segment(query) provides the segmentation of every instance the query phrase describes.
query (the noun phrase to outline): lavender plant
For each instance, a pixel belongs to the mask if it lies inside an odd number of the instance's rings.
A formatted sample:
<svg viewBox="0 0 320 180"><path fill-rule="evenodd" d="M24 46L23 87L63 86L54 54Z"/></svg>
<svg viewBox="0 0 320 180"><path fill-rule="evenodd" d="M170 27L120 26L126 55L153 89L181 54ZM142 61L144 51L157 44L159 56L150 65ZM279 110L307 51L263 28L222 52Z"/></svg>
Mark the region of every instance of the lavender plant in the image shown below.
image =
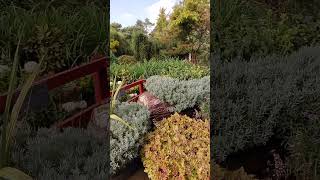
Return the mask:
<svg viewBox="0 0 320 180"><path fill-rule="evenodd" d="M295 128L303 119L303 115L307 110L306 108L311 102L319 100L320 92L320 47L310 47L308 48L303 48L297 52L287 57L274 56L270 56L266 58L255 59L248 62L235 61L223 64L219 63L219 60L213 60L215 70L212 77L212 95L210 110L211 108L212 126L213 142L214 157L221 161L229 154L252 146L264 144L274 135L281 137L290 137Z"/></svg>
<svg viewBox="0 0 320 180"><path fill-rule="evenodd" d="M19 167L38 179L69 179L73 180L80 179L94 179L99 180L107 177L108 173L106 157L108 147L103 136L97 137L93 131L76 128L66 128L62 133L55 129L40 129L34 136L26 126L21 126L19 134L20 139L16 144L13 156L15 165Z"/></svg>
<svg viewBox="0 0 320 180"><path fill-rule="evenodd" d="M179 112L185 109L195 107L193 106L199 105L207 99L209 99L210 93L210 77L206 76L200 79L184 80L175 79L170 77L156 76L152 76L147 79L145 86L148 91L157 97L161 100L168 103L174 107L173 111Z"/></svg>
<svg viewBox="0 0 320 180"><path fill-rule="evenodd" d="M122 103L118 103L116 106L115 112L122 118L128 121L129 124L135 127L133 131L129 127L118 121L110 121L110 131L111 129L110 146L111 151L110 153L111 163L110 161L111 169L111 174L115 174L119 170L122 168L139 155L139 150L143 142L144 136L151 128L151 122L149 119L150 113L147 108L139 104L135 103L129 103L126 102Z"/></svg>

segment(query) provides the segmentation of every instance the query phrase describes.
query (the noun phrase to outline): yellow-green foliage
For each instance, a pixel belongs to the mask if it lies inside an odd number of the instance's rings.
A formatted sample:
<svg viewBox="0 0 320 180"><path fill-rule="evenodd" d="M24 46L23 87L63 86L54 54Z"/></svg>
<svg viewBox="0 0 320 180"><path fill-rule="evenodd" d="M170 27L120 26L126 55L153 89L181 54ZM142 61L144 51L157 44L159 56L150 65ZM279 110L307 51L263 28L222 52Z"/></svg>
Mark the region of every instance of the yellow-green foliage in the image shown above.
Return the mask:
<svg viewBox="0 0 320 180"><path fill-rule="evenodd" d="M137 62L137 61L133 56L127 55L123 55L119 57L118 58L118 64L133 64Z"/></svg>
<svg viewBox="0 0 320 180"><path fill-rule="evenodd" d="M142 150L142 159L146 172L151 180L165 180L169 179L190 180L210 180L210 125L208 120L203 121L201 120L192 119L186 116L182 116L177 113L158 123L155 131L147 135L147 143Z"/></svg>

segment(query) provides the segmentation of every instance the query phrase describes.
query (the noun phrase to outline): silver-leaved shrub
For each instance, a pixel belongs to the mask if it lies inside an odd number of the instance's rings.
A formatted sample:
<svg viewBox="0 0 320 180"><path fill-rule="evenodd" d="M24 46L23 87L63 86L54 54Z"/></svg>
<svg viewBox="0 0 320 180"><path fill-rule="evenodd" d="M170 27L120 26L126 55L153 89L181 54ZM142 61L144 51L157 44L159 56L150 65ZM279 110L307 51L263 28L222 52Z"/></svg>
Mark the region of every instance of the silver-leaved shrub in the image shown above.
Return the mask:
<svg viewBox="0 0 320 180"><path fill-rule="evenodd" d="M68 179L72 180L87 179L92 179L96 180L105 179L109 173L108 172L108 161L106 160L108 147L106 142L106 138L101 136L100 137L96 136L94 131L87 130L79 128L67 128L62 132L56 129L48 129L44 128L38 130L36 134L32 135L30 132L24 131L18 133L18 141L14 148L13 158L15 163L14 167L24 170L24 171L37 179Z"/></svg>
<svg viewBox="0 0 320 180"><path fill-rule="evenodd" d="M111 150L110 155L111 160L110 164L111 168L111 174L115 174L119 170L125 166L131 161L139 156L139 151L143 142L145 134L150 130L151 126L151 122L149 119L150 113L145 106L135 103L130 103L124 102L117 105L116 108L115 113L128 122L134 129L133 130L128 127L117 121L111 120L110 124L111 128L110 147Z"/></svg>
<svg viewBox="0 0 320 180"><path fill-rule="evenodd" d="M173 111L180 112L185 109L195 107L193 106L200 105L204 101L210 97L210 76L206 76L200 79L184 80L175 79L170 77L160 76L152 76L147 79L145 84L146 90L153 94L161 100L168 103L174 107Z"/></svg>

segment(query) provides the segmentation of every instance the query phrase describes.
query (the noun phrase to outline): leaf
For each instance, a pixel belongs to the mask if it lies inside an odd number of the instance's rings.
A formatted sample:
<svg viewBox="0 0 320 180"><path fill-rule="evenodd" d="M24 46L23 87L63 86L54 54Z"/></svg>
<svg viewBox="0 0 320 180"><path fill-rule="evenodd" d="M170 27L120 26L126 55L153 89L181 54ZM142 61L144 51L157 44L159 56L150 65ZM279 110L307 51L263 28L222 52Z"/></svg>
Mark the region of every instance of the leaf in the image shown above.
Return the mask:
<svg viewBox="0 0 320 180"><path fill-rule="evenodd" d="M29 77L23 86L20 93L18 98L16 102L13 107L11 114L9 123L6 128L6 141L5 152L8 152L8 149L11 142L12 134L15 128L15 127L18 117L20 111L27 94L32 86L34 80L38 74L40 70L42 62L43 62L44 56L43 56L39 63L38 69L33 72Z"/></svg>
<svg viewBox="0 0 320 180"><path fill-rule="evenodd" d="M131 126L124 120L118 116L114 114L112 114L111 113L110 118L118 121L131 129L133 130L135 129Z"/></svg>
<svg viewBox="0 0 320 180"><path fill-rule="evenodd" d="M17 47L14 58L13 67L10 78L10 80L6 104L4 115L3 132L4 132L7 130L7 126L9 122L9 117L11 105L12 100L15 89L15 85L17 80L16 73L18 66L18 56L20 41L20 39L19 39ZM1 139L2 142L0 143L4 146L1 147L0 156L0 167L3 167L7 162L7 158L8 158L6 150L7 148L5 144L7 138L7 134L6 133L3 133Z"/></svg>
<svg viewBox="0 0 320 180"><path fill-rule="evenodd" d="M3 178L7 180L33 180L33 178L21 171L17 169L9 167L5 167L5 168L0 169L0 178Z"/></svg>

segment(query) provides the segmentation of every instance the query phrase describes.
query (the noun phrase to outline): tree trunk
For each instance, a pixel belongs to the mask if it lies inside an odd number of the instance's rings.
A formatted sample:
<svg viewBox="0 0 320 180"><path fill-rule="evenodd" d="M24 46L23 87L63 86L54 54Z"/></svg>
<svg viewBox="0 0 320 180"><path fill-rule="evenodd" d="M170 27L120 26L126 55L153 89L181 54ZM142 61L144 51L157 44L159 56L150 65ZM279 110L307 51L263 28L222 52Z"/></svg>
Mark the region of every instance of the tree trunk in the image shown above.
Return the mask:
<svg viewBox="0 0 320 180"><path fill-rule="evenodd" d="M191 63L196 64L197 64L197 57L195 52L192 52L191 55Z"/></svg>

